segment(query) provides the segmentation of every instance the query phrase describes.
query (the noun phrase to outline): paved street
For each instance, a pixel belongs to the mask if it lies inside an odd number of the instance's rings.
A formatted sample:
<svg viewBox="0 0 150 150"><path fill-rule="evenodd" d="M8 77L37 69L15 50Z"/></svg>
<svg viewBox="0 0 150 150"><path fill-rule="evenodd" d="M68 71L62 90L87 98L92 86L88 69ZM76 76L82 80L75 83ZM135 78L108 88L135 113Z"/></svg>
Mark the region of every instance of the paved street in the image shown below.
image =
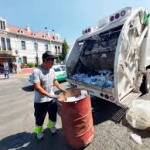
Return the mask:
<svg viewBox="0 0 150 150"><path fill-rule="evenodd" d="M11 76L11 78L7 80L0 76L0 140L1 138L0 145L0 150L49 150L72 150L66 143L62 128L61 127L61 122L59 116L58 117L57 128L58 126L58 134L54 136L50 135L49 131L45 129L45 138L42 142L38 142L33 136L32 131L34 125L33 108L33 90L29 84L26 78L21 77L17 77ZM122 123L117 124L111 120L112 117L120 108L110 103L104 101L96 100L92 101L93 109L93 115L95 131L94 140L89 146L84 149L87 150L132 150L150 150L150 140L148 132L141 132L131 129L125 122L123 126ZM139 145L134 142L130 139L130 135L132 132L136 133L142 136L143 144Z"/></svg>
<svg viewBox="0 0 150 150"><path fill-rule="evenodd" d="M59 128L58 134L54 136L50 136L49 131L45 131L45 140L41 143L37 142L32 134L32 131L34 126L33 105L33 90L26 78L16 78L12 76L11 77L10 79L4 79L3 76L0 76L0 129L0 140L1 138L0 146L0 150L15 149L41 149L46 150L50 148L55 149L65 149L67 150L67 146L65 143L64 138L62 134L61 124L59 116L58 117L57 127ZM53 142L57 140L57 143ZM46 122L45 125L46 127Z"/></svg>

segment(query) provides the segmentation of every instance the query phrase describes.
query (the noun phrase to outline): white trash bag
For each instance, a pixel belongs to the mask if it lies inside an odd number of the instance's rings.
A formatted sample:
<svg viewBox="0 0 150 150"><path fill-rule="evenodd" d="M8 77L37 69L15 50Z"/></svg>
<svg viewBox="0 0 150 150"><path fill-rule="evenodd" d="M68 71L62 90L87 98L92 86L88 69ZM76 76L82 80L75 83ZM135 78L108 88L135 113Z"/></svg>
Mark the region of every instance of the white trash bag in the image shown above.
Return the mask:
<svg viewBox="0 0 150 150"><path fill-rule="evenodd" d="M126 119L130 125L134 128L144 130L150 127L150 102L149 100L145 100L139 99L141 100L137 100L133 102L131 107L128 111L126 115Z"/></svg>

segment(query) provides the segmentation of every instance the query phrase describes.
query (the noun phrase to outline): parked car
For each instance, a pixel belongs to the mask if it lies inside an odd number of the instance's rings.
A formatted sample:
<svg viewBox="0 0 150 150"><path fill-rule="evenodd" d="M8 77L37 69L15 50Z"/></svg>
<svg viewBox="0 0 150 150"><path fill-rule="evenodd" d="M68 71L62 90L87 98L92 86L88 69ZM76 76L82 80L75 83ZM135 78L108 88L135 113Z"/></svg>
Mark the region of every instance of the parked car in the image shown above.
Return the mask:
<svg viewBox="0 0 150 150"><path fill-rule="evenodd" d="M66 70L66 69L65 65L55 65L51 68L53 68L55 72L56 80L62 82L60 81L65 81L67 77Z"/></svg>
<svg viewBox="0 0 150 150"><path fill-rule="evenodd" d="M65 65L55 65L51 68L54 69L55 74L56 78L57 81L61 82L66 80L67 76L66 72L66 68ZM33 83L33 74L30 74L28 79L30 83L34 84Z"/></svg>

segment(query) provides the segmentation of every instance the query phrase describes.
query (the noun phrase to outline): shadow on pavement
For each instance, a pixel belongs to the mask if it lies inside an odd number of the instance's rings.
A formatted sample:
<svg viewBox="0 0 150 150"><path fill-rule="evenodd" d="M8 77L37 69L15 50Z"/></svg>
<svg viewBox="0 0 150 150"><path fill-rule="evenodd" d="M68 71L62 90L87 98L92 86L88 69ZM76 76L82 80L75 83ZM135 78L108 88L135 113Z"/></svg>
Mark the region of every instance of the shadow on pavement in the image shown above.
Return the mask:
<svg viewBox="0 0 150 150"><path fill-rule="evenodd" d="M38 141L35 137L35 135L27 132L20 133L13 135L12 135L1 140L0 145L0 150L6 150L10 149L17 150L51 150L71 150L71 148L67 145L63 134L62 129L60 129L56 135L51 135L50 131L46 130L44 132L44 139L42 141Z"/></svg>
<svg viewBox="0 0 150 150"><path fill-rule="evenodd" d="M94 125L96 125L103 122L108 120L112 120L113 122L112 118L116 112L117 112L122 108L110 102L94 97L92 97L92 109Z"/></svg>
<svg viewBox="0 0 150 150"><path fill-rule="evenodd" d="M150 130L149 129L145 130L139 130L132 127L131 127L125 118L125 116L122 121L122 124L130 130L133 131L130 133L134 133L141 136L141 138L149 138L150 136Z"/></svg>
<svg viewBox="0 0 150 150"><path fill-rule="evenodd" d="M27 92L33 92L34 90L34 86L33 85L29 85L29 86L22 87L22 91L23 90Z"/></svg>

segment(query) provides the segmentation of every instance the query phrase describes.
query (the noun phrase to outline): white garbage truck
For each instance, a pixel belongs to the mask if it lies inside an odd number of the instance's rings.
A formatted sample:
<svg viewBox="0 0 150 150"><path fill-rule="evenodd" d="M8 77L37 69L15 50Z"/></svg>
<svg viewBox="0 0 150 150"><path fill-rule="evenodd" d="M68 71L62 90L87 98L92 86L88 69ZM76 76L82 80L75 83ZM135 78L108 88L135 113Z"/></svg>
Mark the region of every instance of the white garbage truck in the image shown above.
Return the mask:
<svg viewBox="0 0 150 150"><path fill-rule="evenodd" d="M150 31L148 19L149 15L147 11L142 8L138 8L134 9L130 7L126 7L99 21L95 27L89 27L82 31L82 36L77 39L73 47L69 53L66 63L66 67L68 76L68 82L73 85L75 85L80 88L86 89L90 94L122 106L129 107L132 101L141 95L141 93L145 93L149 91L150 87Z"/></svg>

